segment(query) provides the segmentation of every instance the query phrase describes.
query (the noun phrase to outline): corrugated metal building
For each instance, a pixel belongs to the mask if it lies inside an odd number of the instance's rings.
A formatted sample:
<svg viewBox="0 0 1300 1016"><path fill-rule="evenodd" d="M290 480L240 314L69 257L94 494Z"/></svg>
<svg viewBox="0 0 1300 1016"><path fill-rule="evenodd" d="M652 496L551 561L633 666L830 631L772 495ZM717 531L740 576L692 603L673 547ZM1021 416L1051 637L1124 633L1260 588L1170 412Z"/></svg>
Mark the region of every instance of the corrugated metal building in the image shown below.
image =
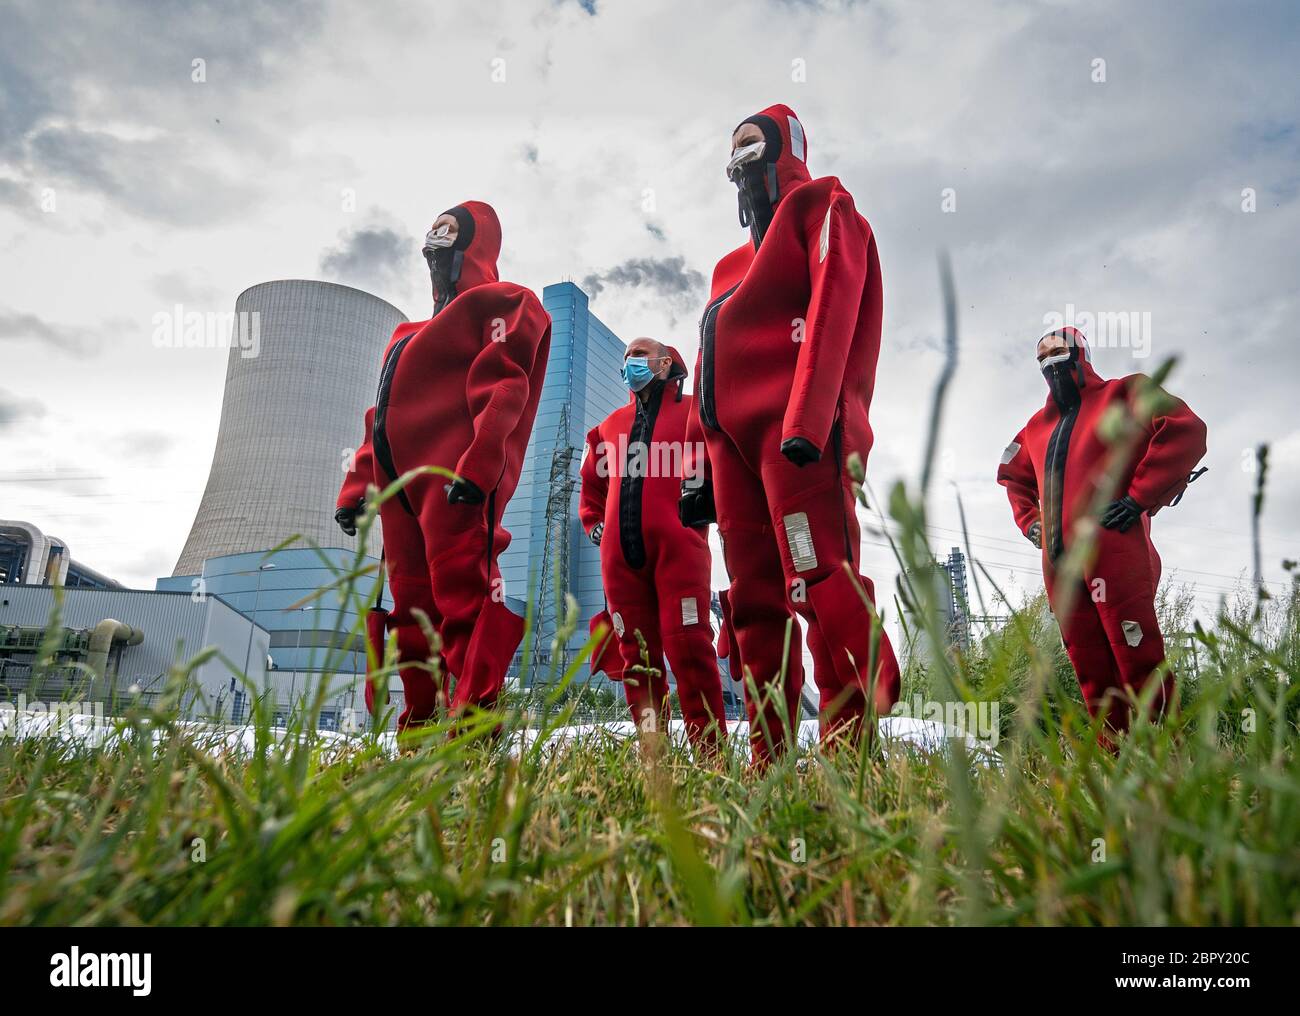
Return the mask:
<svg viewBox="0 0 1300 1016"><path fill-rule="evenodd" d="M173 667L183 666L206 647L216 647L217 654L193 670L191 686L182 700L182 711L187 716L238 721L247 717L248 690L235 677L236 672L247 675L259 689L266 684L269 633L216 595L192 596L188 593L113 589L64 589L56 623L63 628L86 630L109 618L144 632L141 644L118 646L110 657L109 670L117 696L127 698L160 694ZM55 609L55 587L0 586L0 626L38 628L49 626ZM0 660L0 697L12 698L27 688L24 678L32 660L10 652L8 660Z"/></svg>

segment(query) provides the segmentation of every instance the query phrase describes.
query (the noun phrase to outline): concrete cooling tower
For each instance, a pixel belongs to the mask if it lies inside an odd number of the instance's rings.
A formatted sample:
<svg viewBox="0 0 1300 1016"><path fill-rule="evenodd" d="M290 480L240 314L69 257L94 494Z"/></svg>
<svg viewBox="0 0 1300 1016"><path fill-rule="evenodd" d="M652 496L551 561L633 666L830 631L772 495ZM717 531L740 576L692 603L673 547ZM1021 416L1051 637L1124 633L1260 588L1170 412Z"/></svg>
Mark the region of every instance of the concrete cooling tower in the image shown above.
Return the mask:
<svg viewBox="0 0 1300 1016"><path fill-rule="evenodd" d="M198 575L206 558L269 550L295 534L302 538L296 546L355 547L354 541L343 536L332 519L345 455L363 439L363 413L373 403L383 349L404 313L378 297L350 287L318 281L288 280L262 283L245 290L237 299L235 329L245 329L242 338L231 342L218 438L206 488L190 533L173 575ZM367 551L378 557L380 544L373 532Z"/></svg>

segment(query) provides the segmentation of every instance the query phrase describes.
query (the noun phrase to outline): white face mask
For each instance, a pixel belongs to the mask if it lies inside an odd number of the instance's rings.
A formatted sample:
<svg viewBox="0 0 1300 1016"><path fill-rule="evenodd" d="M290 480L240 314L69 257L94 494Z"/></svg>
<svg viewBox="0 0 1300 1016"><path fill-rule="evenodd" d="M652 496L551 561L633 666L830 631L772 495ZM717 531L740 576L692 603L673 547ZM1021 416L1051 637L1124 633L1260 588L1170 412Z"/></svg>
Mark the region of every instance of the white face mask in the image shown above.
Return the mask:
<svg viewBox="0 0 1300 1016"><path fill-rule="evenodd" d="M444 225L435 229L430 229L426 235L423 249L426 250L451 247L455 242L455 238L450 236L450 225Z"/></svg>
<svg viewBox="0 0 1300 1016"><path fill-rule="evenodd" d="M1039 370L1044 370L1050 366L1060 363L1064 363L1069 361L1071 357L1069 350L1061 353L1049 356L1039 362Z"/></svg>
<svg viewBox="0 0 1300 1016"><path fill-rule="evenodd" d="M736 149L726 168L727 179L732 179L738 168L748 163L760 160L765 150L765 141L760 141Z"/></svg>

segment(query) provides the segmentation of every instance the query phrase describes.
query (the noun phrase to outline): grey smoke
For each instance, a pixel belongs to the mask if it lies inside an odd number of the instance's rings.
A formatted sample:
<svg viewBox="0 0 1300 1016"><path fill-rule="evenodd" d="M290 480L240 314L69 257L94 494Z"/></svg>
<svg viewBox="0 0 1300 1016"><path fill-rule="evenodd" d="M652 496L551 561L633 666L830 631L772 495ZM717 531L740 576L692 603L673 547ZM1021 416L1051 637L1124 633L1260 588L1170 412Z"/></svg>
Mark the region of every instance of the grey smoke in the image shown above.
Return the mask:
<svg viewBox="0 0 1300 1016"><path fill-rule="evenodd" d="M589 274L582 280L582 288L595 300L606 289L621 289L642 290L661 300L675 321L678 314L689 314L702 305L706 292L706 280L701 272L687 266L684 256L674 256L663 258L631 258L602 272Z"/></svg>
<svg viewBox="0 0 1300 1016"><path fill-rule="evenodd" d="M343 235L337 247L326 250L321 257L320 266L322 273L333 280L365 289L385 289L403 286L407 276L418 268L418 247L408 238L387 227L370 226Z"/></svg>
<svg viewBox="0 0 1300 1016"><path fill-rule="evenodd" d="M89 356L98 351L102 343L102 335L89 332L85 329L52 322L30 313L0 310L0 341L33 341L79 357ZM110 322L104 327L120 327L121 322Z"/></svg>
<svg viewBox="0 0 1300 1016"><path fill-rule="evenodd" d="M0 388L0 430L7 429L24 421L40 418L46 414L46 407L41 403L33 399L28 399L17 396L6 390Z"/></svg>

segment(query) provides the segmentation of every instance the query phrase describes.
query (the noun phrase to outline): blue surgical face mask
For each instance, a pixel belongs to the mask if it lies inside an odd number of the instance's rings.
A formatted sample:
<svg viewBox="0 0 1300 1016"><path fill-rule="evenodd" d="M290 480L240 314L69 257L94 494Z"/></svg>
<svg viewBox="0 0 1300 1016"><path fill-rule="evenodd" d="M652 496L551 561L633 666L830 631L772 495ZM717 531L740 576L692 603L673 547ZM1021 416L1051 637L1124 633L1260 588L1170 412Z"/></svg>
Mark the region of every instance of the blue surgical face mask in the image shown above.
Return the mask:
<svg viewBox="0 0 1300 1016"><path fill-rule="evenodd" d="M625 359L621 372L622 378L629 389L633 392L638 392L647 386L655 377L655 373L648 365L649 358L644 356L636 356Z"/></svg>

